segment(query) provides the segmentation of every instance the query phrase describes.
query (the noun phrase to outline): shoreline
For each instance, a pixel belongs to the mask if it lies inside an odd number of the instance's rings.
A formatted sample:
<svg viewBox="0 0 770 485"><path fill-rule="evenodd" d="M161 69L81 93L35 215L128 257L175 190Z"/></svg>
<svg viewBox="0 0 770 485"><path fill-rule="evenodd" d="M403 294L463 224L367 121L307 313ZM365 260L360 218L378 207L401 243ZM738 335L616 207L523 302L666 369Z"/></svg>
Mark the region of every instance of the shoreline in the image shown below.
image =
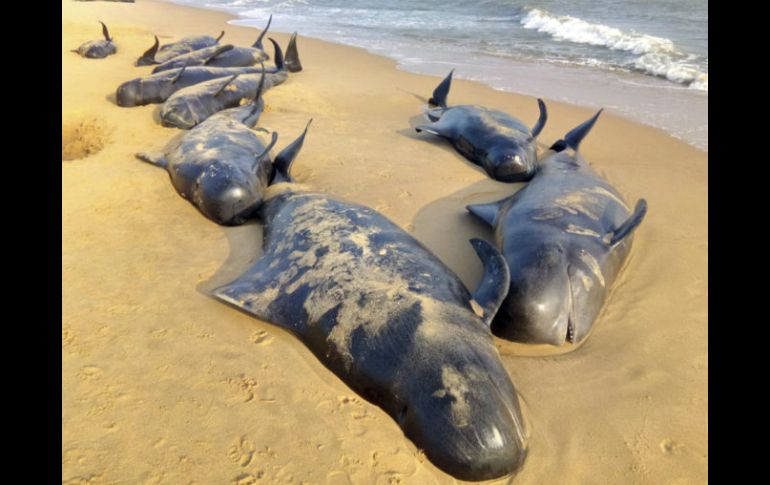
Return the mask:
<svg viewBox="0 0 770 485"><path fill-rule="evenodd" d="M164 171L133 158L134 152L160 150L180 131L157 124L157 105L122 109L113 103L118 84L149 72L132 64L151 44L153 32L164 42L187 35L226 33L226 39L238 45L250 45L256 30L227 24L232 15L152 0L123 3L62 1L62 390L62 483L130 481L140 483L446 484L461 483L432 466L382 410L352 392L289 333L236 311L208 296L209 290L238 276L261 252L261 225L256 222L237 227L220 227L207 220L174 191ZM635 235L633 251L589 340L573 353L533 357L538 351L495 339L504 365L524 401L532 436L529 457L513 484L559 483L567 476L573 483L704 484L708 469L707 411L708 181L707 154L657 129L605 112L581 147L581 154L631 202L644 196L651 209ZM304 70L265 94L266 109L258 125L279 133L277 151L296 137L310 118L315 118L293 169L299 183L374 208L411 233L451 268L469 288L474 288L482 270L467 239L491 239L489 232L463 209L466 204L497 200L523 184L498 184L455 153L448 144L414 133L427 97L442 78L397 70L395 61L360 49L309 38L299 31L298 48ZM495 90L481 83L457 79L452 86L451 99L496 107L529 122L537 117L535 98ZM548 100L549 120L540 137L541 150L595 111ZM100 35L99 19L106 23L119 48L117 54L101 60L84 60L68 50ZM270 32L285 47L289 34ZM486 483L510 483L508 477Z"/></svg>
<svg viewBox="0 0 770 485"><path fill-rule="evenodd" d="M674 137L708 153L708 93L687 87L659 77L630 71L597 69L589 66L557 65L553 63L496 58L485 55L461 59L435 50L424 59L415 60L397 49L361 45L321 36L319 30L319 35L304 34L309 38L338 45L360 48L371 54L385 57L396 62L396 68L409 73L444 77L450 68L456 68L455 78L479 82L496 90L527 96L533 96L586 108L598 109L602 107L631 121L660 129ZM240 16L233 8L213 5L205 7L180 0L165 0L176 5L223 13L235 17L228 21L229 25L261 28L261 19ZM280 32L281 21L279 17L273 20ZM526 76L519 75L526 71Z"/></svg>

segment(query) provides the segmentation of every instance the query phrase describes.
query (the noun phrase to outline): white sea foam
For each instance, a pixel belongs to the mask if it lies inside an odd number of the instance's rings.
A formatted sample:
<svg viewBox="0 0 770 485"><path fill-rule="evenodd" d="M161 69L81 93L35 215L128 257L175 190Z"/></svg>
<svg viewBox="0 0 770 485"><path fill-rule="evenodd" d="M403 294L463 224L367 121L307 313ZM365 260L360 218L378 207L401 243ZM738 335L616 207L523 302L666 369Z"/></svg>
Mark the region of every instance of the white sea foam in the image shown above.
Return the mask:
<svg viewBox="0 0 770 485"><path fill-rule="evenodd" d="M669 39L642 34L628 33L616 28L600 24L592 23L575 17L555 15L533 7L519 22L524 28L533 29L550 34L556 39L607 47L613 50L621 50L630 52L634 54L645 54L651 52L671 52L676 51L673 42Z"/></svg>
<svg viewBox="0 0 770 485"><path fill-rule="evenodd" d="M657 76L664 77L669 80L675 82L689 85L690 88L699 90L708 91L708 74L700 71L696 66L685 61L677 61L664 54L658 53L647 53L632 61L632 66L637 69Z"/></svg>
<svg viewBox="0 0 770 485"><path fill-rule="evenodd" d="M533 7L520 17L520 24L525 28L549 34L555 39L596 46L605 47L611 50L627 52L639 56L626 63L627 67L683 84L688 84L692 89L708 90L708 74L701 71L691 61L691 56L687 56L676 48L672 40L635 32L626 32L617 28L597 23L592 23L576 17L555 14Z"/></svg>

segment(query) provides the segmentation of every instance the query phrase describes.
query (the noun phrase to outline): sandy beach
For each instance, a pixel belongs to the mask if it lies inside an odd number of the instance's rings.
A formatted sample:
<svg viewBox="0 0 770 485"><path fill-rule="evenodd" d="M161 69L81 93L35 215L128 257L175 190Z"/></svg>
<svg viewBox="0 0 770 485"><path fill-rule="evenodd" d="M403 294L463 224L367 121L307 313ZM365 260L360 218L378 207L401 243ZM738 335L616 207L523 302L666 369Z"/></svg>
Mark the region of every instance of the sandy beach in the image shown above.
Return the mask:
<svg viewBox="0 0 770 485"><path fill-rule="evenodd" d="M162 44L189 35L226 33L225 41L250 46L259 31L227 25L229 15L147 0L128 3L62 1L62 480L67 484L411 484L461 483L433 466L381 409L356 395L289 333L230 308L209 296L208 291L239 276L261 253L261 226L257 221L238 227L217 227L175 192L165 171L134 159L134 152L161 150L179 130L160 126L157 105L122 109L114 103L117 85L152 70L132 65L158 35ZM529 457L519 475L487 483L542 484L705 484L708 479L707 154L655 129L616 116L607 110L581 146L582 155L632 203L646 197L650 211L636 234L631 257L588 341L576 351L560 355L495 339L505 366L524 401L531 434ZM265 94L266 110L258 125L279 134L278 150L299 135L309 118L315 119L292 171L297 180L318 190L375 208L419 239L457 273L469 288L475 287L482 269L468 241L473 236L491 240L491 232L464 211L465 204L497 200L524 185L496 183L442 142L414 132L426 100L441 78L400 72L393 61L360 50L308 38L299 32L298 48L304 70ZM479 104L506 111L531 124L538 118L535 98L496 91L478 83L455 80L449 102ZM592 110L547 101L550 117L540 137L541 151L592 114ZM107 24L119 52L102 60L83 59L69 50L101 35L100 19ZM290 35L273 31L271 35L284 47Z"/></svg>

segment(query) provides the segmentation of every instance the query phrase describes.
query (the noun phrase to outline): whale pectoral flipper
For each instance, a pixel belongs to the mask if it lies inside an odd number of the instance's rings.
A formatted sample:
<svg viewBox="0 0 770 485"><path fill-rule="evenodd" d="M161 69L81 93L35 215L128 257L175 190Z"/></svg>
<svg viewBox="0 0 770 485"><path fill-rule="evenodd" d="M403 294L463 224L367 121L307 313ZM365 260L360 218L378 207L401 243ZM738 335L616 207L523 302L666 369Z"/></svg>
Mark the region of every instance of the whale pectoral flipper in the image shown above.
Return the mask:
<svg viewBox="0 0 770 485"><path fill-rule="evenodd" d="M262 160L269 152L273 148L276 143L278 139L278 135L276 132L272 132L271 141L263 151L256 157L252 166L252 170L256 170L258 168L260 160Z"/></svg>
<svg viewBox="0 0 770 485"><path fill-rule="evenodd" d="M188 60L183 66L171 81L171 84L175 84L180 78L183 74L188 66L189 62Z"/></svg>
<svg viewBox="0 0 770 485"><path fill-rule="evenodd" d="M136 158L148 163L164 168L166 168L168 163L163 154L161 153L155 153L139 152L135 154Z"/></svg>
<svg viewBox="0 0 770 485"><path fill-rule="evenodd" d="M216 96L223 92L225 88L237 78L240 74L235 74L225 80L213 95L214 96Z"/></svg>
<svg viewBox="0 0 770 485"><path fill-rule="evenodd" d="M490 203L478 204L471 204L466 206L466 210L481 220L485 222L494 229L496 223L496 219L502 205L514 196L509 196L502 199Z"/></svg>
<svg viewBox="0 0 770 485"><path fill-rule="evenodd" d="M540 114L538 119L534 127L532 128L531 133L533 137L537 137L540 133L545 125L547 121L547 111L546 106L542 99L538 98L537 100Z"/></svg>
<svg viewBox="0 0 770 485"><path fill-rule="evenodd" d="M489 326L508 292L510 283L510 274L508 266L502 254L493 246L483 240L474 238L470 240L472 245L483 265L484 270L480 281L473 295L473 299L480 305L483 310L482 320Z"/></svg>
<svg viewBox="0 0 770 485"><path fill-rule="evenodd" d="M213 61L216 57L228 51L233 49L234 47L233 45L227 44L214 51L203 64L206 65Z"/></svg>
<svg viewBox="0 0 770 485"><path fill-rule="evenodd" d="M424 131L432 134L446 138L450 138L452 134L452 127L446 123L441 123L443 121L439 120L432 123L423 125L416 126L415 129L418 133Z"/></svg>
<svg viewBox="0 0 770 485"><path fill-rule="evenodd" d="M646 214L647 210L647 204L645 199L638 200L633 213L630 217L617 228L606 235L605 240L609 245L614 246L620 242L634 231L642 221Z"/></svg>
<svg viewBox="0 0 770 485"><path fill-rule="evenodd" d="M270 314L269 307L275 297L275 289L271 287L271 281L267 281L261 276L270 274L266 267L274 260L265 253L250 270L233 281L211 291L214 297L232 305L262 320L288 328L288 326L281 324L279 315Z"/></svg>

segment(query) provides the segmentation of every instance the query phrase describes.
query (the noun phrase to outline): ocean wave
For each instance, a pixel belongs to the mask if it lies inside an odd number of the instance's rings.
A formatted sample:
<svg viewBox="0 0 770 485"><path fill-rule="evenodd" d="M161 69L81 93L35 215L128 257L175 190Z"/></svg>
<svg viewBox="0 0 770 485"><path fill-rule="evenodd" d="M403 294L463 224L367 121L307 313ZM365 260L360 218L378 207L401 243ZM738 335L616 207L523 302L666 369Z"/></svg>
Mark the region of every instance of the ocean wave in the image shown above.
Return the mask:
<svg viewBox="0 0 770 485"><path fill-rule="evenodd" d="M629 61L623 66L675 82L688 85L694 89L708 91L708 74L701 71L692 63L693 55L688 56L678 50L672 40L635 32L625 32L617 28L584 20L576 17L555 14L536 8L527 8L518 21L526 29L531 29L551 35L555 39L602 47L616 51L622 51L639 56Z"/></svg>
<svg viewBox="0 0 770 485"><path fill-rule="evenodd" d="M648 53L630 62L632 68L660 77L664 77L670 81L688 85L690 88L699 90L708 91L708 74L700 71L696 66L685 61L677 61L664 54L656 53Z"/></svg>
<svg viewBox="0 0 770 485"><path fill-rule="evenodd" d="M534 29L540 32L548 33L558 40L568 40L573 42L606 47L613 50L620 50L630 52L634 54L644 54L652 52L671 52L675 51L674 43L669 39L643 34L627 33L619 29L601 24L591 23L575 17L567 16L560 16L535 8L531 8L520 20L521 25L527 29Z"/></svg>

